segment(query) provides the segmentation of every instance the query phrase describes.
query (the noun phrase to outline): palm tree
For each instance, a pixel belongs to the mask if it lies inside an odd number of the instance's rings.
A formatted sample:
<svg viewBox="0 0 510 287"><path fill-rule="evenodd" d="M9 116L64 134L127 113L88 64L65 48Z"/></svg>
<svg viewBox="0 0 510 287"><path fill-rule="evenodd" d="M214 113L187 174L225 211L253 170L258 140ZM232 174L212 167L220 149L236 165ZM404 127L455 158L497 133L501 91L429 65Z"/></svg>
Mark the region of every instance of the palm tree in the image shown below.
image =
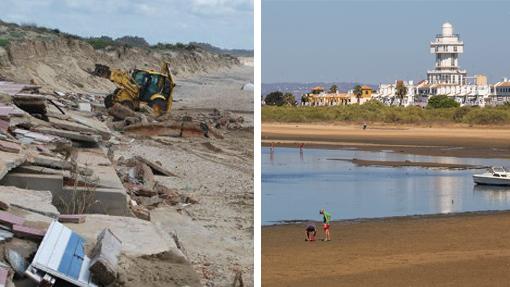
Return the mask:
<svg viewBox="0 0 510 287"><path fill-rule="evenodd" d="M360 100L362 95L362 89L360 85L356 85L353 90L353 94L355 95L357 99L357 103L360 104Z"/></svg>
<svg viewBox="0 0 510 287"><path fill-rule="evenodd" d="M397 80L395 94L400 100L399 105L400 107L402 105L404 96L407 95L408 90L406 86L404 84L402 80L399 80L398 82Z"/></svg>

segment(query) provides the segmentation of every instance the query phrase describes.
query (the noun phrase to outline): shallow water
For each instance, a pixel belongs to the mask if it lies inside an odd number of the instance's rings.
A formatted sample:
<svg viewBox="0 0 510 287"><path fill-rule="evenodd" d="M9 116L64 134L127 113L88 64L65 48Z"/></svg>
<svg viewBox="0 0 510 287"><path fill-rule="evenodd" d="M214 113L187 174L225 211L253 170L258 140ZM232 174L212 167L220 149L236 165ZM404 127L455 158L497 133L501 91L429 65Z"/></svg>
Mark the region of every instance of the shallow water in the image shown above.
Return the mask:
<svg viewBox="0 0 510 287"><path fill-rule="evenodd" d="M262 223L266 225L288 220L320 220L319 209L324 208L332 212L334 220L345 219L386 217L391 216L416 215L473 211L496 210L510 209L510 188L475 186L471 176L484 170L450 170L413 167L396 168L390 167L359 167L347 161L327 160L331 158L400 161L411 161L449 163L461 164L510 166L510 160L465 158L422 156L387 152L373 152L354 150L305 149L301 154L298 148L276 148L272 154L269 148L262 147Z"/></svg>

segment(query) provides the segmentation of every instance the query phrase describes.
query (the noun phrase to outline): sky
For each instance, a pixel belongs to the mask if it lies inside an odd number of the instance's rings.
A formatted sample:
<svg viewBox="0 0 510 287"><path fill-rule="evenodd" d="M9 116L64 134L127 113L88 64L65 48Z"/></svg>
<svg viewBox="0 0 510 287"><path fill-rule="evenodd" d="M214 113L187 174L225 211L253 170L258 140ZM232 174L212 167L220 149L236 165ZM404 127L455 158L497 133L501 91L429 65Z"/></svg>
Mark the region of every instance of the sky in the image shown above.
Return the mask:
<svg viewBox="0 0 510 287"><path fill-rule="evenodd" d="M192 41L209 43L224 48L230 48L253 49L253 0L0 0L0 19L7 22L24 23L32 23L50 28L57 28L62 31L86 37L106 35L115 38L127 35L144 37L151 44L162 42L172 43L179 42L187 43Z"/></svg>
<svg viewBox="0 0 510 287"><path fill-rule="evenodd" d="M429 45L436 35L441 33L441 25L449 21L464 42L464 53L459 58L460 67L467 70L468 75L481 74L487 75L490 82L496 82L505 77L510 78L510 1L491 2L487 1L355 1L320 1L262 0L262 83L291 82L356 82L376 84L393 82L398 79L415 81L426 79L426 71L434 68L434 55L430 54Z"/></svg>

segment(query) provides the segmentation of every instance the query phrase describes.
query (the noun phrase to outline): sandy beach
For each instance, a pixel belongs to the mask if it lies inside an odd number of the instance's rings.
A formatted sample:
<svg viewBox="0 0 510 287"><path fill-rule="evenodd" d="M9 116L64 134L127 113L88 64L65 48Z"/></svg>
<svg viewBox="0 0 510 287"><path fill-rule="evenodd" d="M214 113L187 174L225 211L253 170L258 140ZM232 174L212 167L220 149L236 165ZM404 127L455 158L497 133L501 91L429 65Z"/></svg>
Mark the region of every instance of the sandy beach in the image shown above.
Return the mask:
<svg viewBox="0 0 510 287"><path fill-rule="evenodd" d="M510 219L510 212L467 214L378 219L363 221L351 221L333 222L331 229L333 240L329 242L304 242L304 224L295 224L262 227L262 286L508 286L510 275L508 271L510 264L510 230L508 226ZM319 237L323 236L320 229Z"/></svg>
<svg viewBox="0 0 510 287"><path fill-rule="evenodd" d="M423 155L465 157L498 158L510 158L510 129L506 127L470 127L456 126L434 127L418 127L375 125L371 125L365 130L356 125L340 124L336 125L330 124L294 124L262 123L262 144L267 146L274 142L276 146L290 146L295 147L301 143L305 143L305 147L336 149L334 148L354 148L371 151L392 150L396 152Z"/></svg>

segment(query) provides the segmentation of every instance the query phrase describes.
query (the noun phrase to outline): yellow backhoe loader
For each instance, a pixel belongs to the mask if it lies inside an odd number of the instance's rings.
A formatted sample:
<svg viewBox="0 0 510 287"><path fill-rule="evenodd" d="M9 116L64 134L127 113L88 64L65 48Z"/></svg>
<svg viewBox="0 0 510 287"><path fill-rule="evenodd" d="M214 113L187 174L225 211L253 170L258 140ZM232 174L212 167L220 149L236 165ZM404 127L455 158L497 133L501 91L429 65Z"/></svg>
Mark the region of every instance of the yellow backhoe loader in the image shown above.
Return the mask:
<svg viewBox="0 0 510 287"><path fill-rule="evenodd" d="M173 100L173 91L175 83L168 63L163 63L160 72L149 70L135 69L129 72L126 72L119 69L111 69L106 65L96 64L93 75L108 79L116 85L117 89L111 94L105 97L105 105L108 109L116 103L122 104L133 110L138 110L141 103L147 103L152 109L157 116L170 111Z"/></svg>

